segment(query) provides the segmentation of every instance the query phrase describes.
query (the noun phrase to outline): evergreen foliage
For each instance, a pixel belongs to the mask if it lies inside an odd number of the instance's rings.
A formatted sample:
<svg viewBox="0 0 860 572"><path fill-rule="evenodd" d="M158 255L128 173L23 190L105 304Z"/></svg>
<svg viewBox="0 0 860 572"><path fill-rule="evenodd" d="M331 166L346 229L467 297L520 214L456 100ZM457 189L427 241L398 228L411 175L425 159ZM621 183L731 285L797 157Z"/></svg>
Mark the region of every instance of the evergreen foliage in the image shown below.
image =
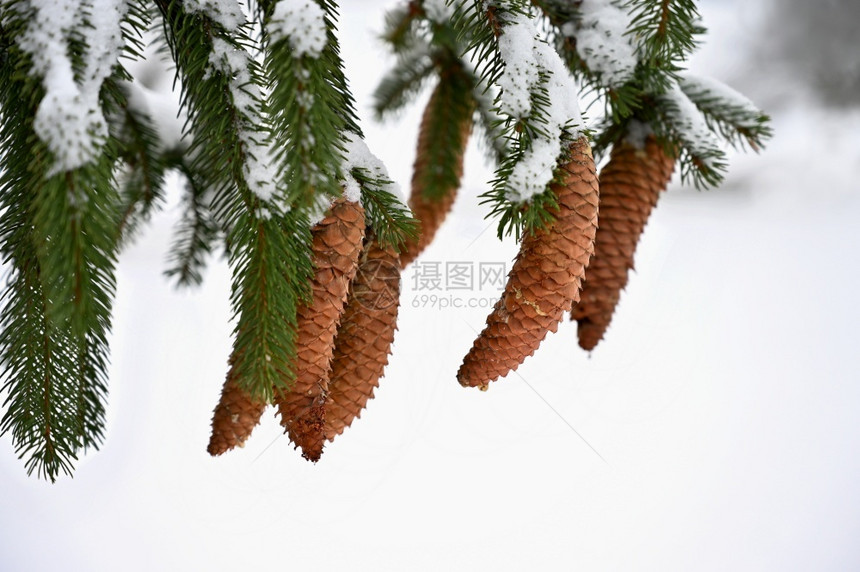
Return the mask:
<svg viewBox="0 0 860 572"><path fill-rule="evenodd" d="M621 85L608 85L599 70L591 70L577 46L576 31L582 30L583 17L576 3L536 0L535 4L556 30L554 36L556 45L577 78L604 101L605 115L596 121L594 140L595 153L602 156L619 140L643 129L652 130L670 156L678 158L683 181L705 188L720 185L726 166L726 156L717 136L734 144L746 143L756 151L770 135L769 118L747 101L727 96L728 89L713 90L720 84L716 81L698 82L685 69L685 65L706 30L693 0L633 0L629 2L609 2L630 19L625 37L635 50L636 60L633 75ZM700 119L704 126L696 125ZM570 36L570 26L575 30Z"/></svg>
<svg viewBox="0 0 860 572"><path fill-rule="evenodd" d="M210 254L223 249L232 273L231 302L235 325L230 380L254 399L270 402L277 391L288 391L294 379L296 308L309 295L311 223L339 196L360 197L368 225L382 247L400 248L417 233L416 223L383 168L366 149L340 53L337 34L337 3L332 0L257 0L248 15L236 0L83 0L0 0L0 245L6 276L0 311L0 367L4 399L0 432L9 434L28 471L52 480L69 473L83 450L98 447L104 436L109 335L117 256L162 204L169 172L184 178L182 214L166 274L180 286L200 285ZM767 116L725 85L689 74L684 66L704 31L693 0L586 0L628 18L623 37L634 59L629 70L613 70L613 53L595 68L595 48L584 49L586 32L602 24L587 14L582 0L405 0L387 14L383 38L397 59L376 90L373 109L380 120L394 117L429 85L435 85L430 162L420 186L429 200L457 184L463 122L474 121L497 171L483 198L502 235L513 232L518 238L546 226L559 210L554 192L571 140L592 134L596 153L604 153L622 139L650 132L679 163L683 176L700 186L718 185L726 165L721 141L758 150L770 135ZM143 57L146 32L154 32L173 60L185 123L182 141L168 141L140 101L139 88L122 63ZM579 114L573 80L603 103L604 114L587 125ZM298 30L290 19L296 6L320 15L320 29ZM57 83L81 94L75 101L58 101Z"/></svg>

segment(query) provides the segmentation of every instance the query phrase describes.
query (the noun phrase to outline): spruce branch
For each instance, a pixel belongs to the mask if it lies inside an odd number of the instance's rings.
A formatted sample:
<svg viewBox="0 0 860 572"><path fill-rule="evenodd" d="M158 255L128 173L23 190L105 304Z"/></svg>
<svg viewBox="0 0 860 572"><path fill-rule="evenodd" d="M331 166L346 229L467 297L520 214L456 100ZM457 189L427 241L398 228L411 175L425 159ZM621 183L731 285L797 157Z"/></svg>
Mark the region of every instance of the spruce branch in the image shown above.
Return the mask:
<svg viewBox="0 0 860 572"><path fill-rule="evenodd" d="M140 224L148 220L154 210L163 199L164 191L164 177L167 169L161 148L161 143L154 122L147 112L132 104L134 86L127 80L114 87L115 104L108 117L112 142L116 145L118 155L125 165L125 170L120 173L121 186L120 193L119 217L116 234L118 243L123 244L133 235Z"/></svg>
<svg viewBox="0 0 860 572"><path fill-rule="evenodd" d="M202 270L206 267L207 258L214 250L216 241L219 237L219 229L208 208L205 196L205 188L201 183L201 177L192 171L182 156L180 155L169 159L169 163L182 174L185 180L185 192L183 198L184 208L182 217L178 225L170 252L169 266L164 274L170 278L175 278L177 287L198 286L203 282Z"/></svg>
<svg viewBox="0 0 860 572"><path fill-rule="evenodd" d="M355 181L360 188L362 201L368 226L373 229L380 244L400 250L408 239L416 239L418 234L417 221L413 218L410 210L392 190L393 182L385 175L381 176L362 166L355 166L349 172L349 177Z"/></svg>
<svg viewBox="0 0 860 572"><path fill-rule="evenodd" d="M422 91L431 75L436 70L436 66L426 47L419 47L399 57L395 66L384 75L373 94L373 109L378 120L383 120L395 115L415 99L418 94Z"/></svg>
<svg viewBox="0 0 860 572"><path fill-rule="evenodd" d="M755 149L770 133L766 117L749 102L728 88L705 78L697 78L684 70L685 62L698 44L698 36L704 32L695 4L692 0L662 0L655 2L636 0L627 3L584 0L572 16L558 10L555 2L537 2L552 25L561 31L556 40L568 64L588 88L604 101L605 113L596 130L594 150L597 157L605 155L612 146L628 137L630 130L653 132L669 157L678 158L682 179L702 188L718 185L726 168L726 156L717 135L733 144L749 143Z"/></svg>
<svg viewBox="0 0 860 572"><path fill-rule="evenodd" d="M475 65L476 85L482 86L484 92L496 92L495 110L504 121L493 121L493 137L497 140L504 138L508 150L498 168L490 190L482 196L491 207L491 216L500 216L499 234L530 232L541 227L554 217L546 207L553 203L548 191L555 167L563 155L566 139L580 134L582 122L571 77L559 56L541 37L527 2L509 0L504 2L482 2L478 0L457 5L450 22Z"/></svg>
<svg viewBox="0 0 860 572"><path fill-rule="evenodd" d="M11 88L20 86L10 78L7 59L0 77L4 119L0 132L0 141L6 150L0 163L0 235L3 259L7 266L0 318L0 359L2 391L9 393L3 404L5 411L0 422L0 434L10 433L19 458L27 458L25 464L28 474L34 473L54 481L60 473L70 474L81 447L82 437L77 416L65 405L79 401L70 373L77 370L68 331L48 321L48 301L42 286L40 265L36 250L30 206L34 185L25 167L31 160L32 145L20 143L29 137L24 106L11 106L9 99Z"/></svg>
<svg viewBox="0 0 860 572"><path fill-rule="evenodd" d="M270 401L275 389L288 390L293 378L291 364L295 354L296 304L305 293L312 270L309 255L309 229L306 215L300 210L284 212L278 206L286 198L274 189L275 175L259 171L259 163L266 161L267 118L259 86L265 84L261 70L248 55L247 48L254 45L246 22L238 17L215 21L210 14L186 12L182 3L174 0L156 0L163 18L165 35L182 81L182 102L187 110L194 137L190 150L192 170L203 177L202 184L213 192L210 207L220 226L227 229L228 257L233 275L231 302L236 321L233 355L236 385L258 400Z"/></svg>
<svg viewBox="0 0 860 572"><path fill-rule="evenodd" d="M284 199L286 204L307 207L313 205L318 194L332 199L340 195L342 175L339 169L343 159L343 139L345 130L360 133L351 94L346 86L335 28L336 14L333 2L321 2L314 16L325 33L319 34L293 30L289 24L298 17L282 4L276 4L267 16L266 24L269 40L266 51L266 66L272 81L270 105L274 141L278 142L275 159L284 178Z"/></svg>
<svg viewBox="0 0 860 572"><path fill-rule="evenodd" d="M660 97L656 108L657 116L650 124L654 130L658 140L671 157L679 158L682 181L686 182L691 180L697 188L716 186L721 182L727 166L725 152L720 148L718 139L709 128L703 115L681 89L676 86Z"/></svg>
<svg viewBox="0 0 860 572"><path fill-rule="evenodd" d="M632 16L629 34L639 38L638 47L640 58L644 61L664 69L669 69L667 64L686 60L698 44L697 36L705 32L700 23L700 17L694 0L630 0L630 11Z"/></svg>
<svg viewBox="0 0 860 572"><path fill-rule="evenodd" d="M47 94L32 57L13 40L15 33L24 33L23 13L4 12L2 33L4 53L0 82L0 106L4 120L0 133L0 173L0 194L3 204L0 231L4 259L10 263L9 289L4 293L0 347L4 389L9 391L0 431L10 432L20 457L28 456L26 468L54 481L60 472L69 474L80 450L100 445L104 428L104 400L106 395L107 341L114 290L116 197L112 176L115 159L106 147L99 157L76 165L90 154L57 157L37 129L37 112Z"/></svg>
<svg viewBox="0 0 860 572"><path fill-rule="evenodd" d="M717 132L726 140L736 146L748 145L757 152L772 135L772 129L769 124L770 118L755 106L749 99L717 80L685 72L680 78L679 85L684 94L694 103L703 114L710 129Z"/></svg>

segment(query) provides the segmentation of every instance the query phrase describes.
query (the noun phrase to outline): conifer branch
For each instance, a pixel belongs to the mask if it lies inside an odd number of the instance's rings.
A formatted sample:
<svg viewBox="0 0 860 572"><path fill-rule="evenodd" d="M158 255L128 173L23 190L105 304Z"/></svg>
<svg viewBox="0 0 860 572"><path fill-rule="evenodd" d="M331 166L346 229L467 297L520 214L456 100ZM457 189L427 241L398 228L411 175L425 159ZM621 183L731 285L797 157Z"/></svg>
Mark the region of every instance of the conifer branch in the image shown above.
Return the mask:
<svg viewBox="0 0 860 572"><path fill-rule="evenodd" d="M5 152L0 156L0 194L3 204L0 228L4 258L11 263L10 287L4 296L0 350L5 389L9 392L0 432L11 431L19 455L28 457L26 468L54 481L60 472L69 473L80 450L99 445L103 437L110 310L115 288L115 244L114 239L116 194L112 184L113 156L107 152L89 162L85 156L56 156L36 130L37 110L46 94L38 71L29 54L14 43L10 34L23 33L29 14L4 7L2 37L3 53L0 94L3 119L0 142Z"/></svg>
<svg viewBox="0 0 860 572"><path fill-rule="evenodd" d="M285 198L264 185L274 185L273 176L253 172L257 162L266 161L263 143L267 138L263 104L258 86L263 85L262 72L248 56L246 49L253 44L243 19L231 30L204 13L189 14L177 0L156 0L164 21L165 34L182 81L183 99L194 133L194 139L190 149L192 170L203 177L203 183L213 194L210 207L220 225L228 230L229 260L233 273L231 300L236 321L233 355L236 385L256 399L270 401L275 389L287 390L292 380L291 362L295 355L296 304L305 293L312 270L309 255L309 229L306 217L299 209L284 213L278 207Z"/></svg>
<svg viewBox="0 0 860 572"><path fill-rule="evenodd" d="M390 190L393 182L385 176L380 176L363 167L357 166L350 170L349 175L360 187L367 225L376 232L378 242L385 247L389 246L399 250L407 240L417 238L418 226L410 211L396 194Z"/></svg>
<svg viewBox="0 0 860 572"><path fill-rule="evenodd" d="M639 38L638 47L641 60L668 71L672 64L686 60L698 44L697 37L705 31L700 24L700 17L694 0L632 0L630 4L631 22L629 33Z"/></svg>
<svg viewBox="0 0 860 572"><path fill-rule="evenodd" d="M343 160L343 137L346 130L360 134L351 95L345 83L335 28L336 13L334 2L320 2L314 14L301 14L303 18L313 17L322 31L295 30L292 23L300 17L282 4L267 7L265 24L269 39L266 51L266 67L272 79L270 105L274 140L278 142L275 158L283 175L286 204L306 207L313 204L317 196L327 196L329 202L341 194L343 176L340 167Z"/></svg>
<svg viewBox="0 0 860 572"><path fill-rule="evenodd" d="M130 83L124 82L115 88L117 99L115 108L108 116L112 140L116 145L119 158L125 163L126 169L121 175L120 201L117 240L121 244L126 243L141 223L146 221L163 198L164 177L167 167L161 150L159 137L152 119L147 113L134 107L130 100L132 96Z"/></svg>
<svg viewBox="0 0 860 572"><path fill-rule="evenodd" d="M175 234L174 242L171 248L170 265L164 274L176 280L176 286L196 286L201 284L203 279L202 272L206 265L206 258L213 252L216 239L219 238L219 230L208 209L205 199L205 189L200 182L200 176L192 171L180 156L172 162L185 179L184 211Z"/></svg>
<svg viewBox="0 0 860 572"><path fill-rule="evenodd" d="M685 73L680 76L679 85L684 94L694 103L703 114L710 129L719 133L724 139L736 146L748 145L757 152L772 135L772 129L769 124L770 118L760 110L748 99L715 79Z"/></svg>
<svg viewBox="0 0 860 572"><path fill-rule="evenodd" d="M396 114L409 104L425 86L432 73L436 70L436 66L426 49L418 48L407 53L400 57L394 67L382 78L373 95L373 109L378 120L384 120Z"/></svg>
<svg viewBox="0 0 860 572"><path fill-rule="evenodd" d="M556 167L563 158L566 142L581 133L583 126L571 77L557 53L541 38L526 2L512 1L488 3L477 1L462 4L454 13L454 25L460 29L460 38L469 38L468 50L481 62L476 68L478 83L486 87L495 86L499 88L496 106L505 119L503 133L509 144L509 151L497 169L491 190L483 194L483 202L491 206L490 216L499 217L499 237L512 233L518 236L542 228L553 219L554 198L549 191Z"/></svg>

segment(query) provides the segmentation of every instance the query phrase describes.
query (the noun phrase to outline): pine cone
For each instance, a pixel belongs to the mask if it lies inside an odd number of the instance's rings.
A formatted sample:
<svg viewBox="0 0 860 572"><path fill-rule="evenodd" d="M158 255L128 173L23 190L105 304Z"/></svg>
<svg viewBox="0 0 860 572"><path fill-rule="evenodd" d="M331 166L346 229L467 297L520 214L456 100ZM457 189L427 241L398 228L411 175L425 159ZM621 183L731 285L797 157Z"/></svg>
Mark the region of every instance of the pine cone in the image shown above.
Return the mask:
<svg viewBox="0 0 860 572"><path fill-rule="evenodd" d="M387 364L396 328L400 289L400 264L398 254L390 247L384 248L372 237L367 237L357 273L351 285L349 298L336 338L329 385L329 395L326 403L325 436L330 441L343 432L361 412L372 397Z"/></svg>
<svg viewBox="0 0 860 572"><path fill-rule="evenodd" d="M293 443L302 449L304 457L314 462L319 459L325 440L324 430L325 408L335 333L343 311L349 284L355 274L365 229L365 213L360 205L339 198L333 204L328 215L313 228L312 259L316 272L311 282L312 298L309 303L300 305L297 311L298 331L296 345L297 356L294 365L295 381L289 392L276 392L275 400L283 425Z"/></svg>
<svg viewBox="0 0 860 572"><path fill-rule="evenodd" d="M590 264L579 302L572 308L571 319L578 321L579 346L591 351L603 337L610 323L621 292L628 282L628 270L633 268L635 248L660 194L671 180L675 160L668 156L652 136L647 139L643 150L625 142L620 142L613 148L610 159L600 172L600 209L599 228L596 236L594 257Z"/></svg>
<svg viewBox="0 0 860 572"><path fill-rule="evenodd" d="M526 235L508 278L504 293L487 320L487 326L477 339L458 372L460 385L486 388L490 382L514 370L537 349L549 331L555 331L564 313L579 296L580 286L592 253L597 224L598 186L594 163L588 141L583 137L571 144L569 163L559 168L561 180L551 185L551 191L556 195L559 208L555 219L546 228Z"/></svg>
<svg viewBox="0 0 860 572"><path fill-rule="evenodd" d="M236 447L242 447L247 439L258 424L267 405L265 401L255 400L235 383L234 368L232 361L223 387L219 402L215 409L212 421L212 432L207 450L210 455L218 456Z"/></svg>
<svg viewBox="0 0 860 572"><path fill-rule="evenodd" d="M457 128L460 135L460 144L457 154L455 168L457 184L449 186L443 193L431 197L426 195L423 181L427 178L429 172L440 167L429 160L429 150L440 143L431 137L431 127L434 122L448 119L434 116L435 103L444 85L440 82L434 90L423 114L419 131L418 142L411 184L411 194L408 202L415 218L422 224L417 239L408 241L401 255L401 264L403 268L415 260L432 241L451 209L456 198L463 171L463 162L465 150L472 130L472 121L471 116L464 117Z"/></svg>

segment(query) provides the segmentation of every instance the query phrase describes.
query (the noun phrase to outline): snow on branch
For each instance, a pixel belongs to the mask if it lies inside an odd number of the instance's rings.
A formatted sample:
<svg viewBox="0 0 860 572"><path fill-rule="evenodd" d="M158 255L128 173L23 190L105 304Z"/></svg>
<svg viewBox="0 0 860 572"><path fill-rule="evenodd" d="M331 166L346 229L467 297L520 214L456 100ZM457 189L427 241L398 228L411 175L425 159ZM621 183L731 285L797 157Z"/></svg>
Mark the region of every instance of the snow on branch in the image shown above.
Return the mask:
<svg viewBox="0 0 860 572"><path fill-rule="evenodd" d="M534 24L528 16L518 13L514 19L505 26L504 32L499 38L499 51L505 66L498 83L502 90L499 101L501 110L514 118L526 118L531 111L531 93L540 81L540 69L537 61L536 48L539 41Z"/></svg>
<svg viewBox="0 0 860 572"><path fill-rule="evenodd" d="M314 0L278 0L268 29L272 43L286 38L293 49L295 57L309 56L314 58L318 58L327 44L327 32L323 10Z"/></svg>
<svg viewBox="0 0 860 572"><path fill-rule="evenodd" d="M631 26L631 17L625 6L616 0L582 0L580 7L581 21L577 22L567 22L561 30L565 35L576 37L576 50L591 72L598 75L607 86L615 88L627 82L633 74L637 64L636 46L627 32Z"/></svg>
<svg viewBox="0 0 860 572"><path fill-rule="evenodd" d="M520 155L507 179L506 198L515 203L527 201L547 188L552 179L558 158L562 153L562 137L565 132L574 136L573 128L583 122L577 99L577 91L573 78L556 51L539 37L534 20L521 13L515 13L510 21L505 24L499 40L499 51L504 64L504 70L498 82L501 88L499 99L500 110L515 119L528 119L532 127L529 141L524 143Z"/></svg>
<svg viewBox="0 0 860 572"><path fill-rule="evenodd" d="M680 88L701 111L712 130L716 129L731 142L747 143L754 149L758 149L771 134L771 129L767 123L769 118L750 100L730 87L713 78L685 72L680 74L679 83Z"/></svg>
<svg viewBox="0 0 860 572"><path fill-rule="evenodd" d="M686 155L689 160L682 161L682 181L691 176L696 186L714 186L720 182L725 168L725 154L719 146L719 140L710 128L706 117L674 81L669 90L659 98L667 124L681 147L682 156Z"/></svg>
<svg viewBox="0 0 860 572"><path fill-rule="evenodd" d="M345 178L344 183L344 196L350 200L360 200L365 210L367 225L371 227L381 243L400 248L408 238L417 238L417 224L409 208L404 203L399 185L392 181L385 166L370 150L358 134L348 133L344 137L345 154L342 166Z"/></svg>
<svg viewBox="0 0 860 572"><path fill-rule="evenodd" d="M404 196L398 183L392 181L383 162L371 152L364 140L356 134L346 133L344 137L345 154L342 166L346 179L344 183L345 188L344 194L347 199L354 202L360 201L361 195L361 185L353 174L355 169L361 169L371 178L381 183L384 190L399 198Z"/></svg>
<svg viewBox="0 0 860 572"><path fill-rule="evenodd" d="M33 13L26 29L18 44L32 59L35 74L41 77L45 93L34 120L34 130L54 156L56 161L51 174L76 169L96 159L100 154L108 135L107 123L100 105L99 96L102 85L111 73L123 49L121 22L128 8L124 0L92 0L83 4L72 1L32 0ZM75 63L70 57L69 34L73 29L87 48L83 58L83 68L79 82L75 80Z"/></svg>
<svg viewBox="0 0 860 572"><path fill-rule="evenodd" d="M235 32L247 22L239 4L234 0L183 0L183 7L188 14L199 13L204 15L213 21L219 24L228 32Z"/></svg>
<svg viewBox="0 0 860 572"><path fill-rule="evenodd" d="M668 119L677 133L687 144L691 152L696 156L704 159L714 155L714 151L719 149L718 141L708 126L704 116L695 105L684 93L676 83L674 86L661 97L666 101L667 115Z"/></svg>
<svg viewBox="0 0 860 572"><path fill-rule="evenodd" d="M250 70L252 63L250 54L246 50L238 48L217 37L212 40L212 50L209 61L212 70L222 73L228 80L233 103L240 117L237 128L237 135L244 148L245 156L243 167L243 173L249 189L265 202L271 202L276 193L277 171L273 164L270 147L261 140L266 137L266 132L259 127L264 118L260 105L263 95L258 84L253 81Z"/></svg>
<svg viewBox="0 0 860 572"><path fill-rule="evenodd" d="M123 81L121 84L126 93L129 110L144 116L156 126L155 133L158 139L158 150L162 152L174 150L186 150L190 142L183 135L183 128L188 120L186 110L181 108L174 93L154 91L145 87L138 81Z"/></svg>
<svg viewBox="0 0 860 572"><path fill-rule="evenodd" d="M688 72L683 72L681 76L680 86L685 93L700 93L707 94L714 99L722 101L731 106L744 111L751 116L756 116L761 115L761 112L752 101L732 88L712 77L706 76L702 76Z"/></svg>

